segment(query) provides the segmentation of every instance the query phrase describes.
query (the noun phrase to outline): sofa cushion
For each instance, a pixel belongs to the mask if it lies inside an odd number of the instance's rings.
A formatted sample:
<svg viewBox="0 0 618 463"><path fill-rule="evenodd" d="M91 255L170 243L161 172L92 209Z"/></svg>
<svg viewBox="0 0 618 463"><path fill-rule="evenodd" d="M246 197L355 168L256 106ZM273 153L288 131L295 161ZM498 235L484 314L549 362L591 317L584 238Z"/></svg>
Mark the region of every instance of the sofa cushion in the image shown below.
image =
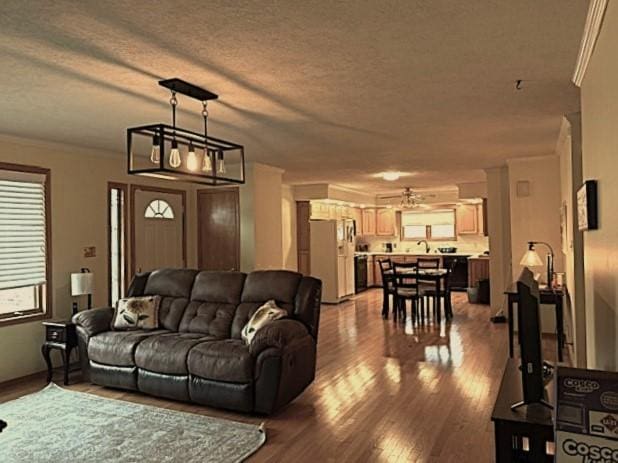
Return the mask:
<svg viewBox="0 0 618 463"><path fill-rule="evenodd" d="M167 330L141 331L110 331L104 332L90 338L88 346L88 357L97 363L114 366L122 366L131 367L135 366L135 351L138 345L147 338L156 336L168 332Z"/></svg>
<svg viewBox="0 0 618 463"><path fill-rule="evenodd" d="M281 270L263 270L261 271L255 271L247 275L241 298L241 302L259 302L263 303L273 298L279 304L293 304L302 275L296 272Z"/></svg>
<svg viewBox="0 0 618 463"><path fill-rule="evenodd" d="M236 305L224 303L191 301L188 305L179 326L179 332L201 333L212 336L219 339L229 338L233 319L236 309Z"/></svg>
<svg viewBox="0 0 618 463"><path fill-rule="evenodd" d="M197 271L189 269L159 269L150 273L149 277L144 289L144 295L158 295L162 296L159 312L159 325L163 328L172 331L177 331L179 326L180 321L187 306Z"/></svg>
<svg viewBox="0 0 618 463"><path fill-rule="evenodd" d="M158 336L146 339L137 346L135 353L135 363L139 368L158 373L163 373L171 375L188 375L187 362L187 357L189 352L195 345L208 340L214 340L215 338L201 334L185 333L168 333Z"/></svg>
<svg viewBox="0 0 618 463"><path fill-rule="evenodd" d="M197 271L190 269L159 269L151 272L146 283L144 290L144 295L156 295L189 299Z"/></svg>
<svg viewBox="0 0 618 463"><path fill-rule="evenodd" d="M246 274L238 272L206 271L202 271L197 274L190 297L191 301L217 302L237 305L240 301L246 276Z"/></svg>
<svg viewBox="0 0 618 463"><path fill-rule="evenodd" d="M212 380L239 383L248 383L252 381L254 364L254 360L250 354L248 348L242 340L237 340L228 339L224 340L201 343L196 346L189 352L188 361L188 369L190 374L203 378Z"/></svg>
<svg viewBox="0 0 618 463"><path fill-rule="evenodd" d="M278 307L286 310L291 317L294 313L295 299L302 275L295 272L280 270L266 270L251 272L246 278L240 303L235 313L231 331L231 337L235 339L239 339L243 328L258 308L271 299L275 301Z"/></svg>
<svg viewBox="0 0 618 463"><path fill-rule="evenodd" d="M204 271L199 273L196 277L191 296L191 300L185 311L179 327L179 331L208 334L221 339L230 337L231 325L236 307L239 303L245 279L245 274L238 272L224 272Z"/></svg>

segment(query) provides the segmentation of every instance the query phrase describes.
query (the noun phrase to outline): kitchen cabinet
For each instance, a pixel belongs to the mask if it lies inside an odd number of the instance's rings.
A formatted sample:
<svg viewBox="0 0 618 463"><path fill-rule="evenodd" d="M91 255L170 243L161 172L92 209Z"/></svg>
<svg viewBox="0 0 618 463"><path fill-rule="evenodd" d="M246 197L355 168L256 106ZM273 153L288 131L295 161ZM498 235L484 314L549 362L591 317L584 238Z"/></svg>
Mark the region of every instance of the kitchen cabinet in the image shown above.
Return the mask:
<svg viewBox="0 0 618 463"><path fill-rule="evenodd" d="M489 279L489 258L485 257L480 257L476 258L472 258L468 259L468 287L477 287L480 280Z"/></svg>
<svg viewBox="0 0 618 463"><path fill-rule="evenodd" d="M297 201L297 246L298 272L309 277L310 273L310 220L312 208L310 203L307 201Z"/></svg>
<svg viewBox="0 0 618 463"><path fill-rule="evenodd" d="M330 217L330 209L329 204L324 203L319 201L312 201L308 204L310 204L310 219L315 220L328 220Z"/></svg>
<svg viewBox="0 0 618 463"><path fill-rule="evenodd" d="M362 230L364 236L376 236L376 209L362 209Z"/></svg>
<svg viewBox="0 0 618 463"><path fill-rule="evenodd" d="M351 210L351 218L355 221L356 229L356 233L359 237L363 235L362 224L362 216L361 209L359 208L350 208Z"/></svg>
<svg viewBox="0 0 618 463"><path fill-rule="evenodd" d="M457 232L459 235L470 234L479 234L480 227L479 226L479 209L477 205L471 204L464 204L457 207L456 212L456 218Z"/></svg>
<svg viewBox="0 0 618 463"><path fill-rule="evenodd" d="M376 209L376 235L381 236L394 236L396 233L396 215L395 210L390 208L384 209Z"/></svg>

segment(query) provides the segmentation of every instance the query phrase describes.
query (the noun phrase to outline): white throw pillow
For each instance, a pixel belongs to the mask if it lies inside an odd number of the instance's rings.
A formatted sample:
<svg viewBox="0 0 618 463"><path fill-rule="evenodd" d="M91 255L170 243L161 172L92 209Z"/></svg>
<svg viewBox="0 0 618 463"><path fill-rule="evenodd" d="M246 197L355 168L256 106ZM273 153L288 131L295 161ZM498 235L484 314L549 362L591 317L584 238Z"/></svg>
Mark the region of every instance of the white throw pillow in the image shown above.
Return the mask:
<svg viewBox="0 0 618 463"><path fill-rule="evenodd" d="M256 311L247 323L242 329L241 336L245 343L249 345L259 329L265 326L273 321L287 317L288 313L286 310L279 308L274 300L269 300L269 301L256 310Z"/></svg>
<svg viewBox="0 0 618 463"><path fill-rule="evenodd" d="M146 297L139 297L127 298L119 300L117 304L114 316L113 325L113 330L139 330L137 329L150 330L159 328L158 313L159 315L160 296L148 296Z"/></svg>

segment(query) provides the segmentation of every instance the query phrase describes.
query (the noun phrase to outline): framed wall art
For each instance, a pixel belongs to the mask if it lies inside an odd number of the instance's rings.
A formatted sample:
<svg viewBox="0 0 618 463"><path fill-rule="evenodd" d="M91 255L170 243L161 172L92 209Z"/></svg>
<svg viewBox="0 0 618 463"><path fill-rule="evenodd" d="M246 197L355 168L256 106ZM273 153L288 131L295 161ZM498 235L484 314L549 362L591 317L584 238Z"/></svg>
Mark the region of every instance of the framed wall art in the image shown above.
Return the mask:
<svg viewBox="0 0 618 463"><path fill-rule="evenodd" d="M582 231L598 229L598 213L597 182L594 180L587 180L577 193L578 230Z"/></svg>

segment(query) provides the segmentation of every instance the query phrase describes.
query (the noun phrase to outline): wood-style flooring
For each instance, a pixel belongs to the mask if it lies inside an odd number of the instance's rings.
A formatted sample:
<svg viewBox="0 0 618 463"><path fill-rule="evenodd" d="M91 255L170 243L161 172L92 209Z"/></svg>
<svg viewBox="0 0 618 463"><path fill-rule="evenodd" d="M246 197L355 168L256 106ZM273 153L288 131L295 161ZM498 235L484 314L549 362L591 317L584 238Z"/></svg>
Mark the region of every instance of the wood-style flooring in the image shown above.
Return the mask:
<svg viewBox="0 0 618 463"><path fill-rule="evenodd" d="M317 380L298 398L277 415L270 417L252 417L189 404L157 399L140 394L117 391L79 382L68 387L74 390L88 392L107 397L252 423L266 422L267 442L249 462L440 462L493 462L493 429L490 416L508 352L506 324L494 325L489 320L491 313L488 306L468 304L464 293L454 293L454 319L439 326L430 325L420 328L380 318L382 296L380 290L369 290L342 304L323 306L319 335ZM38 377L0 388L0 401L8 400L42 388L44 380ZM544 340L547 360L555 361L555 342Z"/></svg>

